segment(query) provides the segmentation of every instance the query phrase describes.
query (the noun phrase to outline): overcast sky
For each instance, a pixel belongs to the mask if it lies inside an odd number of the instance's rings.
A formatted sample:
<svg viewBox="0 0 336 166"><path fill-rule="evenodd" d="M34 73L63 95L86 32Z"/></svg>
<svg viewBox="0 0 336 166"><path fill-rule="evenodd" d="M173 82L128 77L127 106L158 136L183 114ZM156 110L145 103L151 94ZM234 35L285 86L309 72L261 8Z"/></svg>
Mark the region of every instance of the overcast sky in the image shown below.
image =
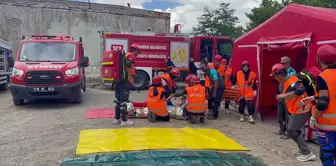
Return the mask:
<svg viewBox="0 0 336 166"><path fill-rule="evenodd" d="M139 8L143 9L167 12L171 13L171 27L175 24L181 24L183 33L191 32L193 27L197 25L197 17L201 15L204 7L216 8L220 2L226 2L231 4L230 7L236 10L235 14L239 19L241 25L245 25L248 20L245 15L246 12L250 12L252 8L257 6L261 0L90 0L91 2L98 3L111 4L127 6L127 3L130 3L132 8ZM81 1L87 2L87 0L76 0Z"/></svg>

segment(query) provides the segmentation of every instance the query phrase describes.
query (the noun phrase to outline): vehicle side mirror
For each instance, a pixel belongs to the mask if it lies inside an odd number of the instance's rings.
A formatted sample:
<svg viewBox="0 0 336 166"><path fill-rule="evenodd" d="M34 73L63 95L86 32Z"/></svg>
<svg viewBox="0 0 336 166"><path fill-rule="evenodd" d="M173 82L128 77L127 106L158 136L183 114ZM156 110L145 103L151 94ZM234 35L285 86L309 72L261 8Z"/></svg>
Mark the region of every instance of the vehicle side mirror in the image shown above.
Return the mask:
<svg viewBox="0 0 336 166"><path fill-rule="evenodd" d="M86 57L83 57L82 63L82 67L88 67L90 64L89 57L85 56Z"/></svg>
<svg viewBox="0 0 336 166"><path fill-rule="evenodd" d="M8 56L10 57L7 57L8 67L12 68L13 66L14 68L14 58L12 56Z"/></svg>

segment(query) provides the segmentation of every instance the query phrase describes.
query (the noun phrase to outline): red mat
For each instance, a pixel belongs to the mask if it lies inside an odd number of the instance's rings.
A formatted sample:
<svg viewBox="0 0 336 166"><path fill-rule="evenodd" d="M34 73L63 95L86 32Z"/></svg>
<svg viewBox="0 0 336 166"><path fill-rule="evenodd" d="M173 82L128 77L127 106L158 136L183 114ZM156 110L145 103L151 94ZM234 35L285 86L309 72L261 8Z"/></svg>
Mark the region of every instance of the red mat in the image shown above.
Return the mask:
<svg viewBox="0 0 336 166"><path fill-rule="evenodd" d="M110 118L114 118L115 114L115 110L112 108L95 108L91 109L87 109L86 112L86 119L97 119Z"/></svg>
<svg viewBox="0 0 336 166"><path fill-rule="evenodd" d="M99 119L110 118L114 118L115 116L115 112L114 108L95 108L91 109L87 109L86 112L86 119ZM147 118L147 116L133 117L135 116L129 115L128 118Z"/></svg>

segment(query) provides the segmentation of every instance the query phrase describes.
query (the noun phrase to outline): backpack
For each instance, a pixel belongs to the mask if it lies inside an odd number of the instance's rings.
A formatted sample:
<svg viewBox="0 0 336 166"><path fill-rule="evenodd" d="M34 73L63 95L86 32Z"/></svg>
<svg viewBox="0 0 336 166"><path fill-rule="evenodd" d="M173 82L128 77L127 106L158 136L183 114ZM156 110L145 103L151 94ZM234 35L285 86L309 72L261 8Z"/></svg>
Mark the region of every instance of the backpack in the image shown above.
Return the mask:
<svg viewBox="0 0 336 166"><path fill-rule="evenodd" d="M305 88L308 95L309 96L313 96L315 95L315 91L316 89L315 85L317 78L318 74L321 72L318 68L314 67L311 68L307 69L306 69L297 74L297 76Z"/></svg>

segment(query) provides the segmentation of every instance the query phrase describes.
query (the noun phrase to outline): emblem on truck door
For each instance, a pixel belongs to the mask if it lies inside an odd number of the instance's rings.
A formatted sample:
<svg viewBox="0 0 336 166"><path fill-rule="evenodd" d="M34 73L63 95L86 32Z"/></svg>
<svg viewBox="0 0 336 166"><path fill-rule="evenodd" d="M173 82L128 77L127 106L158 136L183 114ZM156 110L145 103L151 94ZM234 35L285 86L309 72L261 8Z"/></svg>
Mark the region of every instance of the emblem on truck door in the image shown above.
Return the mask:
<svg viewBox="0 0 336 166"><path fill-rule="evenodd" d="M40 79L49 79L49 76L47 75L42 75L41 74Z"/></svg>

